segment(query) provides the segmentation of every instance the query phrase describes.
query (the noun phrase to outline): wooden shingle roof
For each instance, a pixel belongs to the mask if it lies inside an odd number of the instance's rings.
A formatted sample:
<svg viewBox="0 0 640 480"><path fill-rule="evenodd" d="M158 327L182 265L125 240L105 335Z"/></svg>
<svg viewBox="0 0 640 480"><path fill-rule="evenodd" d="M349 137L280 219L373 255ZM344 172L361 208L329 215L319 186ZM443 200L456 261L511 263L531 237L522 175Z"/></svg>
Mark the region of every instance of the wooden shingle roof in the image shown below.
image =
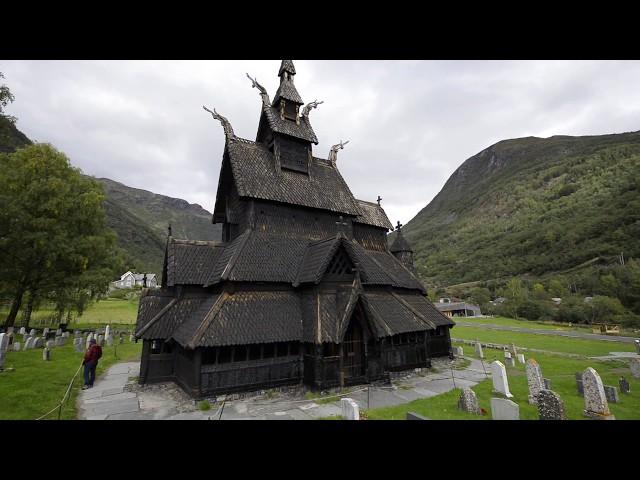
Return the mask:
<svg viewBox="0 0 640 480"><path fill-rule="evenodd" d="M369 202L362 200L356 200L361 213L353 222L384 228L392 231L393 227L382 207L376 203Z"/></svg>
<svg viewBox="0 0 640 480"><path fill-rule="evenodd" d="M325 160L313 158L308 175L284 169L276 172L274 155L265 146L246 140L228 143L229 157L233 178L240 197L248 197L325 210L357 216L361 213L355 198L337 169Z"/></svg>

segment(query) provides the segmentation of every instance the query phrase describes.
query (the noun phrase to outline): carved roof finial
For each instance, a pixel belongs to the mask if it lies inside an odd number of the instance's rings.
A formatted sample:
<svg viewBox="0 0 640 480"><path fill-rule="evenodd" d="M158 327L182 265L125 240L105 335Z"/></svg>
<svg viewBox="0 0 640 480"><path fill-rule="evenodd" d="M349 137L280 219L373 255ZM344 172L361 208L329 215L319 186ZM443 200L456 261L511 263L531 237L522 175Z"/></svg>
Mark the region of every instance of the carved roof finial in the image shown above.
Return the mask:
<svg viewBox="0 0 640 480"><path fill-rule="evenodd" d="M378 206L381 206L382 197L380 197L379 194L377 200Z"/></svg>
<svg viewBox="0 0 640 480"><path fill-rule="evenodd" d="M342 143L342 139L339 144L334 145L331 147L328 160L334 164L336 163L337 159L337 154L338 150L344 149L344 146L349 143L349 141L343 142Z"/></svg>
<svg viewBox="0 0 640 480"><path fill-rule="evenodd" d="M212 114L213 118L220 121L223 127L224 132L227 139L231 141L235 140L235 135L231 125L229 121L223 116L217 113L215 109L212 111L207 108L203 105L203 109Z"/></svg>
<svg viewBox="0 0 640 480"><path fill-rule="evenodd" d="M399 222L401 221L397 221L396 231L397 229L397 231L401 231L401 228L404 226Z"/></svg>
<svg viewBox="0 0 640 480"><path fill-rule="evenodd" d="M168 225L168 236L172 236L172 228L170 222Z"/></svg>
<svg viewBox="0 0 640 480"><path fill-rule="evenodd" d="M246 72L247 77L251 80L252 84L252 88L256 88L259 90L263 103L264 106L268 106L270 105L270 101L269 96L265 88L257 82L257 78L253 78L247 73Z"/></svg>
<svg viewBox="0 0 640 480"><path fill-rule="evenodd" d="M280 68L278 74L278 76L282 76L284 72L286 72L290 75L295 75L296 71L292 60L282 60Z"/></svg>
<svg viewBox="0 0 640 480"><path fill-rule="evenodd" d="M308 117L311 110L315 108L319 105L325 102L323 101L317 102L319 101L315 100L314 101L307 104L303 109L302 114L301 112L301 117Z"/></svg>

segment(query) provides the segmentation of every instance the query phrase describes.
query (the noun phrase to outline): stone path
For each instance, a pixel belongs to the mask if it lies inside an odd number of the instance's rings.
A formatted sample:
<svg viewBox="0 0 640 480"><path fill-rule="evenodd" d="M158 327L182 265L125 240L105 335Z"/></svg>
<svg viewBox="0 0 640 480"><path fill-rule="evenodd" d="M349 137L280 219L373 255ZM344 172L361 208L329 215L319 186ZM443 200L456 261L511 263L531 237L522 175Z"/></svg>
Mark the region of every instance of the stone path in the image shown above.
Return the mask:
<svg viewBox="0 0 640 480"><path fill-rule="evenodd" d="M476 327L494 330L502 330L526 333L530 333L544 335L558 336L585 339L624 343L634 343L635 337L603 335L590 333L585 333L574 331L534 329L519 327L472 322L467 322L455 319L456 325L471 327Z"/></svg>
<svg viewBox="0 0 640 480"><path fill-rule="evenodd" d="M139 363L121 363L111 367L104 376L97 380L93 388L82 392L78 398L78 418L93 420L144 419L189 420L240 420L307 420L342 414L339 402L323 403L312 400L303 400L282 394L270 399L264 395L238 400L221 402L224 397L219 397L211 410L200 411L195 402L173 383L141 386L129 378L138 376ZM433 361L436 372L422 369L420 373L412 373L395 380L393 387L371 386L356 386L347 396L353 399L362 408L376 408L402 404L421 398L429 398L457 388L474 386L487 377L479 360L466 357L471 363L465 369L453 370L453 379L448 358ZM484 365L489 376L488 366Z"/></svg>

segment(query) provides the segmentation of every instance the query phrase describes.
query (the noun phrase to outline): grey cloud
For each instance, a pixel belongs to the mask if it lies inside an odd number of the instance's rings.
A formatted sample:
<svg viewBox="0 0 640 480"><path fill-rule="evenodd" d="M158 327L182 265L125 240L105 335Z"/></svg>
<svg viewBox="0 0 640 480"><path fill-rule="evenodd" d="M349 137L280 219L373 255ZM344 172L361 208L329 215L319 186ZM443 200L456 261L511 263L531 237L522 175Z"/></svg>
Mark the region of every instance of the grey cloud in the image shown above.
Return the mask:
<svg viewBox="0 0 640 480"><path fill-rule="evenodd" d="M317 99L326 101L310 115L320 142L313 153L325 157L331 145L342 139L352 141L339 155L339 168L356 196L373 201L379 194L391 220L406 223L439 192L447 178L464 160L500 140L528 136L604 134L640 130L640 61L349 61L296 61L296 86L306 102ZM264 61L0 61L0 68L17 99L7 110L19 118L18 127L35 140L52 142L86 173L111 178L131 186L186 199L212 211L224 143L221 127L201 108L203 104L215 108L229 118L238 136L255 139L261 102L244 73L257 77L273 97L278 85L278 60Z"/></svg>

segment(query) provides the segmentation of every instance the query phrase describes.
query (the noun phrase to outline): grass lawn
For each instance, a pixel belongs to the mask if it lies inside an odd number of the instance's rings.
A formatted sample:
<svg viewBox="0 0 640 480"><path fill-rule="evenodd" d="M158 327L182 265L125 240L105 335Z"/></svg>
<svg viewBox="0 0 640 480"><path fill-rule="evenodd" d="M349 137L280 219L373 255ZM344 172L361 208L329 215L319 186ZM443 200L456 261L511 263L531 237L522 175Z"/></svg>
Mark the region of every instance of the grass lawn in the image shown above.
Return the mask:
<svg viewBox="0 0 640 480"><path fill-rule="evenodd" d="M558 352L579 354L587 356L603 356L613 351L626 352L632 352L636 350L633 344L595 340L588 340L547 335L484 329L480 327L468 327L457 325L451 331L451 336L455 338L493 343L508 344L514 343L518 346ZM467 353L470 347L466 345Z"/></svg>
<svg viewBox="0 0 640 480"><path fill-rule="evenodd" d="M42 359L42 349L36 349L16 352L8 351L5 363L5 371L0 374L0 419L36 419L56 406L62 398L71 380L81 363L84 354L75 351L72 336L64 347L54 347L51 352L51 361L47 362ZM130 343L126 341L121 345L114 344L114 347L103 346L103 355L98 364L96 376L100 375L107 368L115 363L139 359L141 351L142 343ZM71 397L62 410L61 419L76 419L76 397L83 383L82 369L72 388ZM57 419L57 411L48 417L48 419ZM23 344L21 336L17 335L17 340ZM6 371L11 367L14 371Z"/></svg>
<svg viewBox="0 0 640 480"><path fill-rule="evenodd" d="M569 331L575 330L576 331L591 333L591 329L585 326L577 326L574 324L570 327L567 325L559 325L541 322L537 321L521 320L505 317L495 316L497 317L456 317L452 319L455 321L461 321L470 323L487 324L502 326L509 326L523 328L546 330Z"/></svg>
<svg viewBox="0 0 640 480"><path fill-rule="evenodd" d="M640 419L640 379L634 379L630 374L628 363L623 361L604 361L600 362L586 359L575 359L549 354L536 354L530 355L524 354L528 358L535 358L541 366L543 377L551 379L551 389L559 394L564 403L568 419L584 420L582 413L585 399L578 395L574 375L590 366L596 369L600 375L604 384L618 387L618 379L623 374L631 386L631 394L620 394L620 404L609 403L609 408L617 419ZM460 389L453 390L444 394L427 399L421 399L401 405L364 411L363 415L370 419L406 419L406 413L412 411L432 419L487 420L491 418L490 400L493 395L491 378L473 387L481 406L488 414L480 417L457 410L457 403L460 393ZM537 407L528 404L528 389L524 366L516 362L516 367L507 367L510 391L515 396L511 400L519 405L521 419L538 420ZM504 355L501 351L485 349L486 367L489 372L489 363L497 359L504 363ZM469 346L464 346L469 354Z"/></svg>
<svg viewBox="0 0 640 480"><path fill-rule="evenodd" d="M101 325L105 324L134 325L137 317L139 299L132 300L107 298L94 303L86 309L83 315L74 322L69 325L69 329L80 328L87 325ZM36 328L46 326L50 326L50 319L53 313L53 309L44 307L32 313L30 326ZM5 308L0 310L0 316L3 320L0 323L3 323L9 311ZM16 320L16 326L21 327L22 311L20 311Z"/></svg>

